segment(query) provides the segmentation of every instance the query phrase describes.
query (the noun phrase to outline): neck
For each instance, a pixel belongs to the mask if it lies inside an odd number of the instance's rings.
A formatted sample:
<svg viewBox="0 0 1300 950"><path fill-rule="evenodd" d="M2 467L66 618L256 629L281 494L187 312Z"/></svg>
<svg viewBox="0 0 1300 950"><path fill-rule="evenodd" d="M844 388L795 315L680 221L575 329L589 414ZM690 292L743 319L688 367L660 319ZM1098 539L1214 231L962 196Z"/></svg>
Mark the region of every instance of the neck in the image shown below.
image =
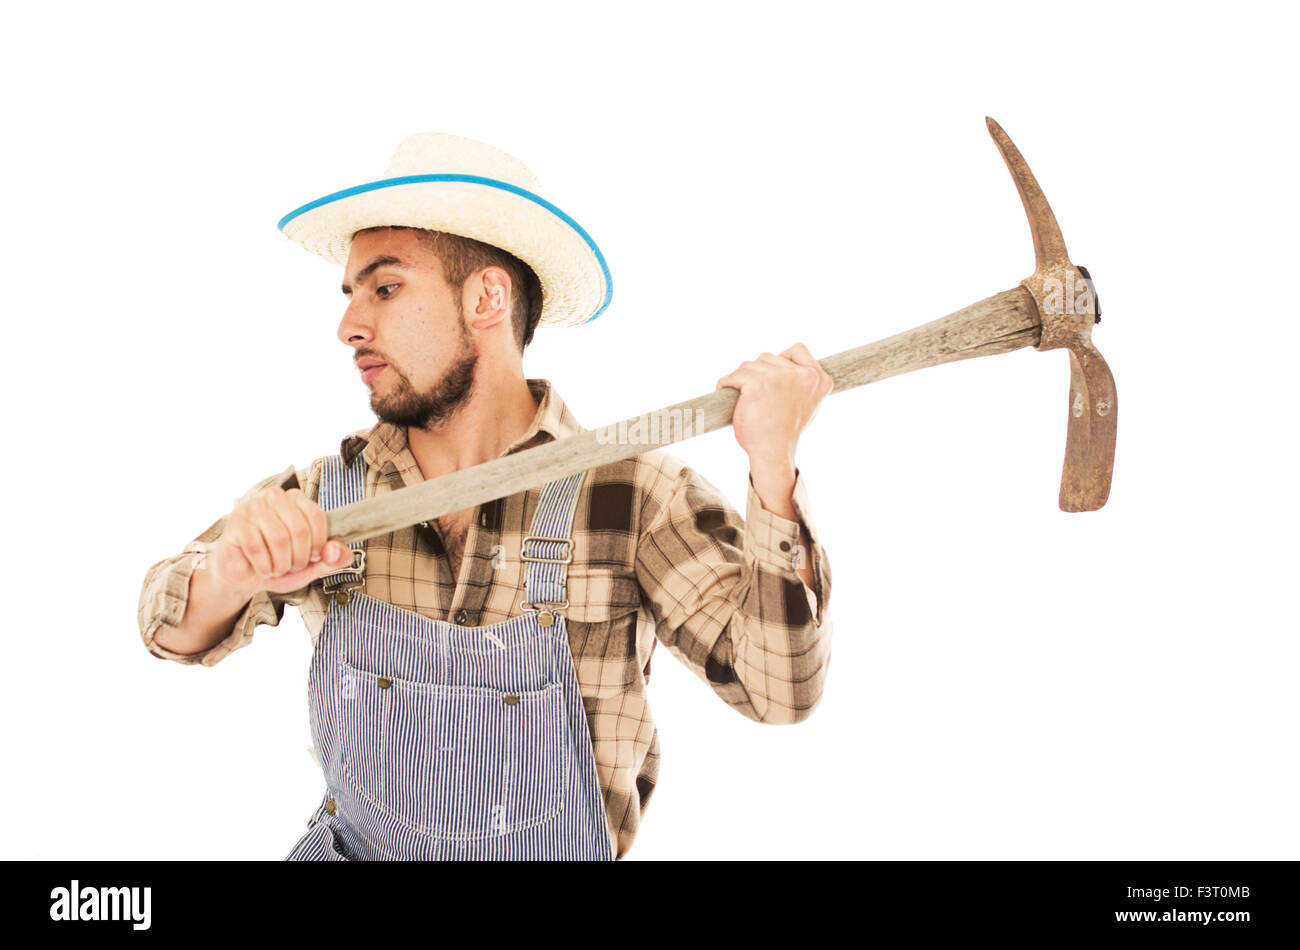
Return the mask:
<svg viewBox="0 0 1300 950"><path fill-rule="evenodd" d="M441 425L431 431L410 427L406 429L409 448L426 480L496 459L531 427L539 406L521 373L508 371L499 375L492 375L480 361L468 399Z"/></svg>

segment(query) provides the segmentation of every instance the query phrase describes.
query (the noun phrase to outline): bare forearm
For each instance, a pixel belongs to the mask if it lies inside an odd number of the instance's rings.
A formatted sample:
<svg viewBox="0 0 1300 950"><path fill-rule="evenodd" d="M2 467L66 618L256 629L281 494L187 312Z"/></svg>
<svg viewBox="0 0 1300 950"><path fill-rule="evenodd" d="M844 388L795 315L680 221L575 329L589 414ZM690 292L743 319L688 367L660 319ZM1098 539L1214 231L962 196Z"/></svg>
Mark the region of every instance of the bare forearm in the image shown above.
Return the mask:
<svg viewBox="0 0 1300 950"><path fill-rule="evenodd" d="M198 653L208 649L229 636L237 619L251 600L252 593L220 585L211 571L200 566L192 573L185 613L179 626L161 625L155 634L154 641L166 650L181 654Z"/></svg>

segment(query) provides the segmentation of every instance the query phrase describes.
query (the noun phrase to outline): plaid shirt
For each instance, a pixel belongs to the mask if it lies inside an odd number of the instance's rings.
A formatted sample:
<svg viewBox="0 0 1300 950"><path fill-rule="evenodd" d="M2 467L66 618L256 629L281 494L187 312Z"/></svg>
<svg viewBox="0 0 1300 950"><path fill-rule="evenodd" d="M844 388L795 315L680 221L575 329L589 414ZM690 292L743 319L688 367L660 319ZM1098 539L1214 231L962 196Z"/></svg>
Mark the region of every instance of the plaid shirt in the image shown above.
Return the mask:
<svg viewBox="0 0 1300 950"><path fill-rule="evenodd" d="M787 724L805 720L820 700L830 655L830 567L811 520L802 476L797 473L792 505L812 543L811 566L816 589L808 591L795 568L800 525L765 510L750 480L745 522L711 483L660 448L588 471L572 523L573 562L568 566L566 624L616 857L627 854L658 778L659 737L645 696L652 652L658 639L729 705L757 723ZM437 530L424 524L366 540L365 594L432 619L474 626L491 625L522 613L523 564L517 556L540 496L540 487L477 506L469 525L458 584ZM137 615L144 644L155 656L187 664L214 665L251 641L258 624L278 625L287 603L297 606L315 644L328 609L320 580L290 594L256 594L227 638L201 653L186 655L167 651L153 640L161 623L179 624L185 613L189 584L200 550L224 531L224 515L178 555L155 563L146 574ZM346 462L362 452L366 465L366 499L424 481L403 429L381 422L345 437L340 450ZM540 404L531 428L502 455L582 431L576 420L546 379L527 382ZM252 486L245 498L274 483L318 499L321 459L304 471L291 467Z"/></svg>

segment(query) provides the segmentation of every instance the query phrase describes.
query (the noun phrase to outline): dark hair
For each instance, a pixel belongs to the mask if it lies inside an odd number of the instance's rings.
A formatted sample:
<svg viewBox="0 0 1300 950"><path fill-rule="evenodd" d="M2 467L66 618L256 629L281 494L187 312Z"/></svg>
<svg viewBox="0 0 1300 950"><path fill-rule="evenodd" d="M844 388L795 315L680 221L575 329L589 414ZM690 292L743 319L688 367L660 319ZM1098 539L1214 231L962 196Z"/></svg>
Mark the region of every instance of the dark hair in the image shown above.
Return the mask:
<svg viewBox="0 0 1300 950"><path fill-rule="evenodd" d="M515 341L521 353L531 341L541 313L542 293L540 282L532 268L505 250L464 236L434 230L393 225L391 229L416 231L421 242L440 258L447 283L457 290L462 289L470 274L487 266L499 266L510 276L513 303L511 317ZM363 230L380 230L384 228L368 228Z"/></svg>

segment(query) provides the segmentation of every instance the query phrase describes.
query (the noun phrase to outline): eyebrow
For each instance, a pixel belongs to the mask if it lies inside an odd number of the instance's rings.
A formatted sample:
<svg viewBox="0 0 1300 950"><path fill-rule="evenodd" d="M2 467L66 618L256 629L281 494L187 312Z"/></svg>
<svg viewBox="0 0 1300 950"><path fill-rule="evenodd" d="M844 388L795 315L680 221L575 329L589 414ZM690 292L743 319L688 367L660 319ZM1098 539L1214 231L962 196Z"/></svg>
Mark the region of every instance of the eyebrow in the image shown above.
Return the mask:
<svg viewBox="0 0 1300 950"><path fill-rule="evenodd" d="M357 274L356 279L357 283L363 282L380 267L391 266L408 269L412 269L413 265L396 257L390 256L379 256L372 261ZM341 287L342 293L348 296L351 292L351 287L345 282Z"/></svg>

